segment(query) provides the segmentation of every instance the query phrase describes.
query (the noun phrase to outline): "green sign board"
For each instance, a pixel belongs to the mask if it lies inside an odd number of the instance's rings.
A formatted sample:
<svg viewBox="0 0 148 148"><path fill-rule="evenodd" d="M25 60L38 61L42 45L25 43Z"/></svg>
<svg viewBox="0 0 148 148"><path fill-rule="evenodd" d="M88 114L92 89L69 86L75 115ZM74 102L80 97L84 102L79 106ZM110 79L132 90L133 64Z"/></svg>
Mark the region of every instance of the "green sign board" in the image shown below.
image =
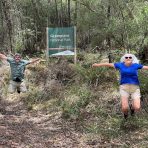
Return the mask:
<svg viewBox="0 0 148 148"><path fill-rule="evenodd" d="M64 27L60 28L48 28L47 33L48 33L47 38L48 44L47 48L48 46L49 55L54 54L58 52L60 52L66 50L74 50L75 46L75 27Z"/></svg>

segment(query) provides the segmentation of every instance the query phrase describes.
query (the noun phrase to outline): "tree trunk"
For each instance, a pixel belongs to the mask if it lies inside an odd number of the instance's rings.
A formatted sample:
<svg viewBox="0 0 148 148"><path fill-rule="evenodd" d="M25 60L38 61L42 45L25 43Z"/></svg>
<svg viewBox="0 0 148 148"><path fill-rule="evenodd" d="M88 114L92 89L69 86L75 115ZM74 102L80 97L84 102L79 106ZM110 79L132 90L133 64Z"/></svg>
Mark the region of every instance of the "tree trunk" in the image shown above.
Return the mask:
<svg viewBox="0 0 148 148"><path fill-rule="evenodd" d="M108 25L109 27L110 23L111 11L110 0L109 3L107 11ZM107 45L110 51L111 47L111 40L110 33L107 34L107 40L106 38L107 42Z"/></svg>
<svg viewBox="0 0 148 148"><path fill-rule="evenodd" d="M72 4L70 2L72 1L68 0L68 25L71 26L71 14L70 10L71 10L70 4Z"/></svg>
<svg viewBox="0 0 148 148"><path fill-rule="evenodd" d="M75 0L75 7L74 18L75 26L77 26L77 16L78 8L78 4L77 0Z"/></svg>
<svg viewBox="0 0 148 148"><path fill-rule="evenodd" d="M0 24L1 22L0 26L1 30L5 29L4 28L4 22L3 24L4 20L2 8L2 0L0 3L0 11L1 9L0 16L1 20ZM3 48L4 40L4 31L2 31L0 33L0 43Z"/></svg>
<svg viewBox="0 0 148 148"><path fill-rule="evenodd" d="M55 4L56 16L55 22L57 23L55 23L58 27L59 25L59 18L58 11L57 0L55 0Z"/></svg>
<svg viewBox="0 0 148 148"><path fill-rule="evenodd" d="M60 26L63 27L63 1L61 0L61 7L60 20Z"/></svg>
<svg viewBox="0 0 148 148"><path fill-rule="evenodd" d="M13 35L12 30L12 21L10 15L10 4L8 4L8 1L4 0L2 0L2 6L4 14L4 15L6 22L8 30L8 35L10 48L11 52L13 47L12 46L12 33Z"/></svg>

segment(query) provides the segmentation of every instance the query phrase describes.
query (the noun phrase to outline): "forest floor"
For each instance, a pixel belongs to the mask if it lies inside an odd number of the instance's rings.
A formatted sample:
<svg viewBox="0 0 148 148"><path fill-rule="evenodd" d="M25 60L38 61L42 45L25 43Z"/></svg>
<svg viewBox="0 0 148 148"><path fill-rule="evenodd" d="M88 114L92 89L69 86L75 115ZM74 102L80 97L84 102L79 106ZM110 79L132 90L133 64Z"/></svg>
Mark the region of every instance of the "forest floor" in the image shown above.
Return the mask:
<svg viewBox="0 0 148 148"><path fill-rule="evenodd" d="M106 111L105 108L100 109L94 108L94 112L90 111L89 113L89 108L82 110L83 118L70 120L62 118L62 109L57 110L53 103L51 111L49 110L30 110L23 99L23 94L13 93L15 94L8 94L0 98L0 148L113 148L121 147L142 148L146 148L148 145L148 119L147 113L142 111L134 117L127 120L127 121L123 119L122 114L110 113L112 108L108 108ZM113 97L110 96L112 92L108 91L105 95L109 98ZM90 108L93 103L97 105L96 99L95 101L90 103ZM106 88L105 85L102 91L102 97L103 95L103 90ZM113 103L112 100L108 103ZM3 84L0 85L2 87ZM107 99L106 97L103 99Z"/></svg>
<svg viewBox="0 0 148 148"><path fill-rule="evenodd" d="M1 91L0 102L0 148L55 148L60 147L58 148L65 147L71 148L84 147L88 147L86 143L85 145L82 141L82 133L77 131L75 131L75 127L72 126L64 121L61 117L61 111L57 112L57 111L50 113L48 113L42 110L43 111L28 111L28 107L27 106L22 99L22 94L15 93L13 94L9 94L3 95ZM0 68L0 85L1 89L6 85L4 82L4 78L6 74L7 76L8 71L8 67L3 66L1 67Z"/></svg>
<svg viewBox="0 0 148 148"><path fill-rule="evenodd" d="M51 114L47 114L43 111L28 111L26 107L23 102L19 99L19 95L15 95L13 96L11 95L3 100L0 101L0 147L3 148L61 148L92 148L105 147L103 148L112 147L132 147L136 148L143 147L147 147L148 141L148 129L144 126L136 126L137 124L131 122L127 123L129 121L124 121L124 127L119 130L124 130L125 134L117 138L113 138L109 140L100 136L100 135L82 132L78 127L77 123L69 122L64 121L61 117L61 112L55 112Z"/></svg>
<svg viewBox="0 0 148 148"><path fill-rule="evenodd" d="M0 101L0 147L5 148L31 148L29 147L37 148L68 147L77 147L81 145L81 138L80 140L81 134L71 129L64 124L60 117L60 113L47 114L43 112L28 112L25 106L22 101L17 98L13 98L13 100L9 98ZM81 146L82 147L85 145Z"/></svg>

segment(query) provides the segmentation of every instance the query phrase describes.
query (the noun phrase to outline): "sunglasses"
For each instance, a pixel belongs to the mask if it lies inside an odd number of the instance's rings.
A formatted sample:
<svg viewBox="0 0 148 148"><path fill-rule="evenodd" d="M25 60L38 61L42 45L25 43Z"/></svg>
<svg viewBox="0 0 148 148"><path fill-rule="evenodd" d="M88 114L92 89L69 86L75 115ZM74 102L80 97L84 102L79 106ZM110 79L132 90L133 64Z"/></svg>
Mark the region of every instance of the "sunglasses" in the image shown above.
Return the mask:
<svg viewBox="0 0 148 148"><path fill-rule="evenodd" d="M125 57L125 59L132 59L132 57Z"/></svg>

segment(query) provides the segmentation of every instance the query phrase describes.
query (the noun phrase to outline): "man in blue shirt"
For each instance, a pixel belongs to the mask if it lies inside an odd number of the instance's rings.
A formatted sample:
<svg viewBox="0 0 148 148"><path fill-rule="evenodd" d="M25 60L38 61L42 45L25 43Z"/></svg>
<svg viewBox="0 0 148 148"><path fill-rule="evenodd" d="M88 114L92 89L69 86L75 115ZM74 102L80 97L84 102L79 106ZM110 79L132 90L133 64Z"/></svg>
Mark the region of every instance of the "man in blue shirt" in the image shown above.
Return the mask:
<svg viewBox="0 0 148 148"><path fill-rule="evenodd" d="M17 90L18 93L22 92L26 92L27 90L24 80L24 73L26 65L33 63L39 60L40 59L36 59L32 61L24 60L21 59L21 55L18 53L16 53L13 58L9 58L3 54L0 54L0 59L7 60L9 62L11 70L11 78L10 83L8 89L8 90L10 93L14 93Z"/></svg>
<svg viewBox="0 0 148 148"><path fill-rule="evenodd" d="M124 115L125 118L129 117L128 116L128 110L129 106L128 102L130 95L132 99L132 106L130 106L131 111L131 115L133 115L135 111L139 111L140 109L140 97L141 97L139 85L138 74L138 69L143 69L148 70L148 66L141 65L137 59L133 54L126 54L121 58L121 62L117 63L101 63L99 64L95 63L91 66L94 67L102 67L100 66L112 67L118 69L120 73L120 89L121 103L122 111Z"/></svg>

